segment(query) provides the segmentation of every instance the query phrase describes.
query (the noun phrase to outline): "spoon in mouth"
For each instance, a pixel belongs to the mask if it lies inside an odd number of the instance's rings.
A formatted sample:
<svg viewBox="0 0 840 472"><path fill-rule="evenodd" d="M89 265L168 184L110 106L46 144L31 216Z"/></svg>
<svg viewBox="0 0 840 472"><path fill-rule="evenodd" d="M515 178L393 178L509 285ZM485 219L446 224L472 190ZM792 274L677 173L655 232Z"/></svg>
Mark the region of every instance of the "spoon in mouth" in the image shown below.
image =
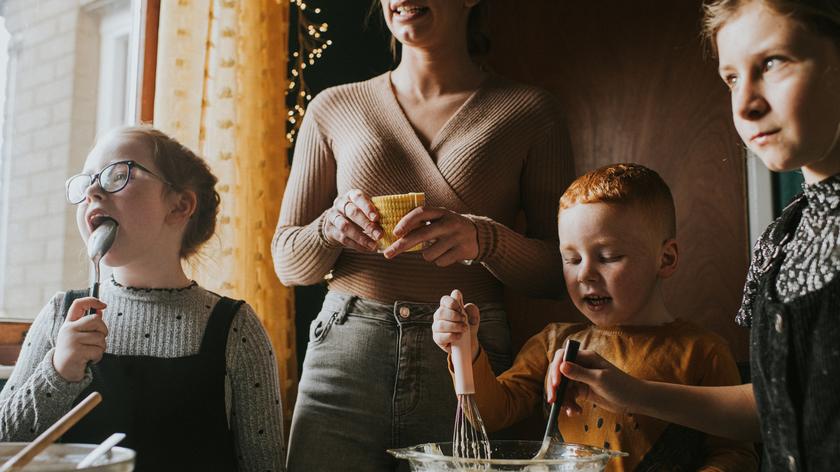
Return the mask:
<svg viewBox="0 0 840 472"><path fill-rule="evenodd" d="M100 273L100 261L111 247L116 237L118 226L117 221L110 217L102 217L101 222L91 234L87 242L87 251L94 268L94 281L89 292L89 296L97 298L99 293ZM95 313L95 309L91 309L88 313L89 316Z"/></svg>

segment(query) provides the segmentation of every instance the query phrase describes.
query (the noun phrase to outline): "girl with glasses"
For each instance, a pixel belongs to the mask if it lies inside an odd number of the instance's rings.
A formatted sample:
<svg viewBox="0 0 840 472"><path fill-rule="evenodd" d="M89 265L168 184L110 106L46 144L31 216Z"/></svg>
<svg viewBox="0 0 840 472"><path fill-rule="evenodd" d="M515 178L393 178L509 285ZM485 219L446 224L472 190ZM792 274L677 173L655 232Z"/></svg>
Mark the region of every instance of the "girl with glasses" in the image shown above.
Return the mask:
<svg viewBox="0 0 840 472"><path fill-rule="evenodd" d="M59 293L50 300L33 323L12 376L0 395L0 441L31 441L93 390L101 392L104 401L62 438L67 442L99 443L114 431L128 434L122 445L137 450L136 471L197 470L283 470L285 460L282 416L276 362L266 334L250 305L213 294L185 276L182 264L214 234L220 196L214 189L217 179L199 156L161 132L145 126L119 129L100 140L88 156L83 172L67 180L67 199L77 206L76 219L83 241L107 217L119 223L116 240L102 261L114 269L110 282L102 285L99 299L86 297L86 291ZM91 307L97 311L91 316L84 316Z"/></svg>

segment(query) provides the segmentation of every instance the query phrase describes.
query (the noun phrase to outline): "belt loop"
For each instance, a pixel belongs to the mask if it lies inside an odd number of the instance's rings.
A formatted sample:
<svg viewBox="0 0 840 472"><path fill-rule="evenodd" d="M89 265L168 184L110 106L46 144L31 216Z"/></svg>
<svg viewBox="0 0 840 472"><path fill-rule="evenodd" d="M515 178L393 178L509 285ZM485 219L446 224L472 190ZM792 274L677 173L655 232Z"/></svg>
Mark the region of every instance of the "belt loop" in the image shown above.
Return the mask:
<svg viewBox="0 0 840 472"><path fill-rule="evenodd" d="M337 317L335 322L338 324L343 324L347 318L351 305L353 304L358 297L353 295L346 298L343 302L341 307L338 313L337 312Z"/></svg>

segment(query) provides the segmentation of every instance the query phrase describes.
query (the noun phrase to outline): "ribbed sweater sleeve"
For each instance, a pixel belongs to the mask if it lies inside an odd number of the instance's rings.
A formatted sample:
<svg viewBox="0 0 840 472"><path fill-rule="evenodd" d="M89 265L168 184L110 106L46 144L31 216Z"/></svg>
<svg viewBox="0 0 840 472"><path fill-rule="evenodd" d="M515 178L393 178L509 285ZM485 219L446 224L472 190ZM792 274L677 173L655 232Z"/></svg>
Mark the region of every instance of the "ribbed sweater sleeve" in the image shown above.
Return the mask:
<svg viewBox="0 0 840 472"><path fill-rule="evenodd" d="M87 387L91 380L90 369L81 382L68 382L61 377L53 366L52 359L55 346L54 340L61 325L56 318L64 295L60 292L44 307L34 321L27 335L16 364L11 376L0 393L0 442L15 441L31 441L69 410L77 396Z"/></svg>
<svg viewBox="0 0 840 472"><path fill-rule="evenodd" d="M326 213L336 195L336 164L330 147L315 116L321 106L322 97L318 96L312 101L297 136L293 158L293 163L282 202L280 216L272 244L272 252L275 270L282 283L286 285L310 285L319 282L332 268L342 249L325 239L323 229Z"/></svg>
<svg viewBox="0 0 840 472"><path fill-rule="evenodd" d="M270 341L254 311L249 305L244 304L235 318L227 342L226 360L231 396L228 402L230 426L234 434L239 465L239 470L259 472L267 470L282 471L285 466L285 445L282 406L277 365Z"/></svg>
<svg viewBox="0 0 840 472"><path fill-rule="evenodd" d="M557 207L560 196L574 176L573 160L569 138L563 116L547 96L542 106L546 108L548 116L537 140L531 145L523 168L520 187L526 223L525 236L488 218L471 216L477 228L480 254L478 259L494 276L507 285L534 296L556 297L557 280L562 280L562 260L558 249L557 226Z"/></svg>

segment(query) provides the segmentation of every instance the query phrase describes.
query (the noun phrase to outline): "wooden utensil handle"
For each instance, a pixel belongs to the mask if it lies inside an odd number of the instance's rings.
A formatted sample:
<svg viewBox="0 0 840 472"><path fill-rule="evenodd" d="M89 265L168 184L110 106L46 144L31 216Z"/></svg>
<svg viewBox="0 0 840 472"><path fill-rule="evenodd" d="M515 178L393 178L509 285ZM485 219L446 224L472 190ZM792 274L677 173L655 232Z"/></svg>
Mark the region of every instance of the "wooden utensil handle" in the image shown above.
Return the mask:
<svg viewBox="0 0 840 472"><path fill-rule="evenodd" d="M59 438L82 418L101 402L102 398L98 392L93 392L40 435L32 442L20 451L8 461L0 467L0 472L4 472L14 470L19 470L25 466L36 456Z"/></svg>

